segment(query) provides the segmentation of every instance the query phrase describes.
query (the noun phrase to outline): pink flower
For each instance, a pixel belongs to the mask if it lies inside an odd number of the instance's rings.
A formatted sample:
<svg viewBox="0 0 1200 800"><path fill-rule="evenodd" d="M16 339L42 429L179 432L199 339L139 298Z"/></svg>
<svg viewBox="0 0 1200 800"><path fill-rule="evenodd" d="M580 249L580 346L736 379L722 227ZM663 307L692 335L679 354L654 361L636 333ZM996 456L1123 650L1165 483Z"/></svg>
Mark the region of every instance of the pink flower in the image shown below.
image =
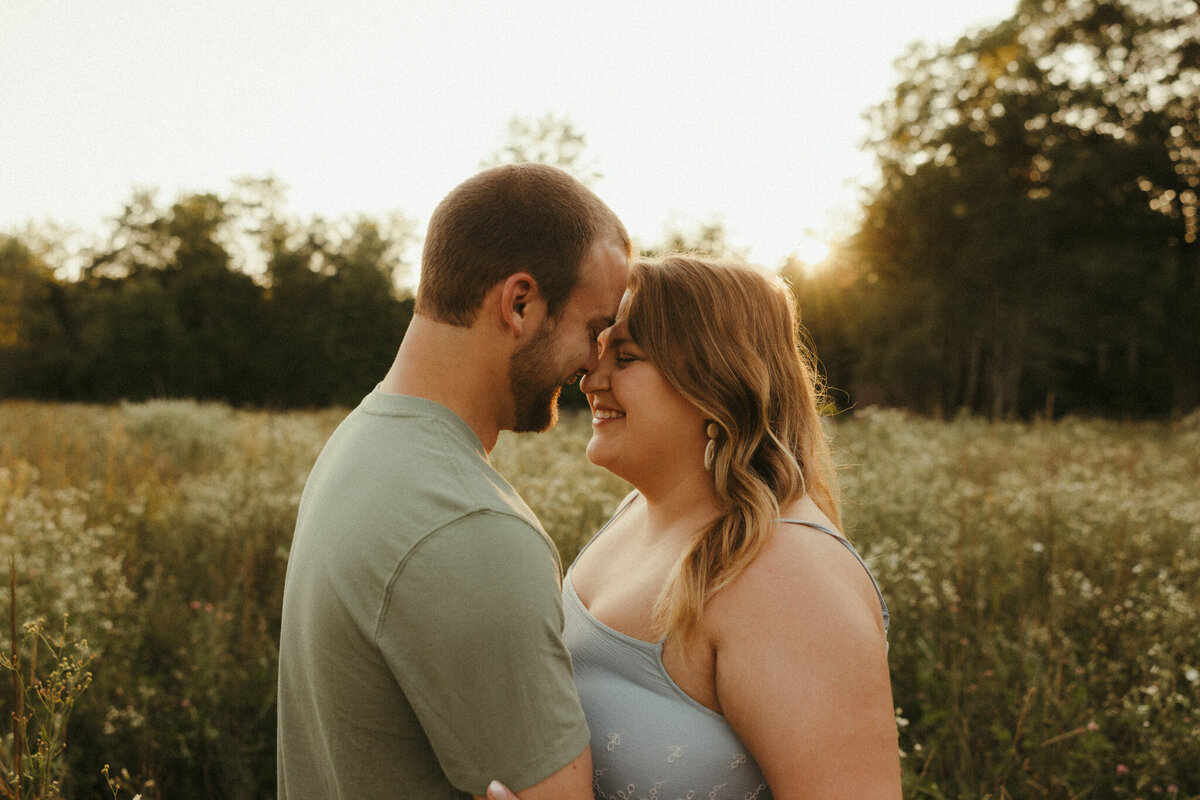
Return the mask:
<svg viewBox="0 0 1200 800"><path fill-rule="evenodd" d="M1091 732L1095 732L1100 729L1099 725L1093 720L1088 722L1086 729Z"/></svg>
<svg viewBox="0 0 1200 800"><path fill-rule="evenodd" d="M1121 775L1128 774L1129 769L1126 765L1122 764L1118 764L1116 767L1116 772Z"/></svg>
<svg viewBox="0 0 1200 800"><path fill-rule="evenodd" d="M198 600L194 600L189 603L191 610L199 610L201 607L201 602Z"/></svg>

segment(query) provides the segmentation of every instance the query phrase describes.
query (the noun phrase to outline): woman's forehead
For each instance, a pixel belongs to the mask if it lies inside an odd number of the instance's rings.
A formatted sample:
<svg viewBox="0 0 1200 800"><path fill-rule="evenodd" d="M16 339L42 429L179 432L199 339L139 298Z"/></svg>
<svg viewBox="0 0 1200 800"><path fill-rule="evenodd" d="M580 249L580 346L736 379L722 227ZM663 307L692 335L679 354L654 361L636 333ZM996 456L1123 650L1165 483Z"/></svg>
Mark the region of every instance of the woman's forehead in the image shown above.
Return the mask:
<svg viewBox="0 0 1200 800"><path fill-rule="evenodd" d="M624 292L620 301L617 314L617 320L619 321L627 316L629 306L633 297L632 290L627 288Z"/></svg>
<svg viewBox="0 0 1200 800"><path fill-rule="evenodd" d="M618 312L618 316L614 324L603 330L598 337L598 343L603 347L613 347L618 346L623 343L631 342L626 321L623 315Z"/></svg>
<svg viewBox="0 0 1200 800"><path fill-rule="evenodd" d="M629 307L631 302L632 294L630 290L626 289L621 299L613 324L603 330L597 339L602 343L611 346L630 340L627 323Z"/></svg>

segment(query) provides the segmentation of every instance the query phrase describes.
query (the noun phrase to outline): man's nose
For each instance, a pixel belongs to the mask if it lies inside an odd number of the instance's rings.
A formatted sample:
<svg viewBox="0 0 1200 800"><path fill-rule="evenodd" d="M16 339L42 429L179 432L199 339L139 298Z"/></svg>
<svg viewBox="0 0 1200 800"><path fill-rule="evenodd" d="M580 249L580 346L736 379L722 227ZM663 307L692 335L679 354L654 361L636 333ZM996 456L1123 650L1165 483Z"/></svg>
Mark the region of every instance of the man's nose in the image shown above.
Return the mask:
<svg viewBox="0 0 1200 800"><path fill-rule="evenodd" d="M582 375L593 372L599 367L600 361L600 350L599 346L596 342L592 342L589 347L586 358L580 369L579 374Z"/></svg>

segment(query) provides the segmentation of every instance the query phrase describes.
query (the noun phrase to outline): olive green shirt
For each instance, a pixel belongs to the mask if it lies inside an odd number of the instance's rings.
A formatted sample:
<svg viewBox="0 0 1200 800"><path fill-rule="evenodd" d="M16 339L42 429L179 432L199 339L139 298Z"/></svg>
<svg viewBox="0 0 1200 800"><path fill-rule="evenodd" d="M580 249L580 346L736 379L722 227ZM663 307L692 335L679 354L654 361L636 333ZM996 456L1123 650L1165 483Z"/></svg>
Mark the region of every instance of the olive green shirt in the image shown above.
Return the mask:
<svg viewBox="0 0 1200 800"><path fill-rule="evenodd" d="M281 799L455 798L482 793L494 778L520 791L568 765L588 744L589 732L574 688L570 659L562 641L561 568L555 548L517 492L491 467L477 435L457 416L439 403L375 391L341 423L317 460L303 492L287 569L279 653L278 786Z"/></svg>

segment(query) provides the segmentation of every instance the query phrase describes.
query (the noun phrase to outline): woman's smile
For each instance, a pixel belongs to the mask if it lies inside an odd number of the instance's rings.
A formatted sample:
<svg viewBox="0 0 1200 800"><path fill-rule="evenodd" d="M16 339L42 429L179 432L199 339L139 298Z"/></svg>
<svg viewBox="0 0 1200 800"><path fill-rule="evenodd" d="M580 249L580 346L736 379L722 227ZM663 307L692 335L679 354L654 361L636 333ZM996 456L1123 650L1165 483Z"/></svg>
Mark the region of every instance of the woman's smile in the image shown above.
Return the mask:
<svg viewBox="0 0 1200 800"><path fill-rule="evenodd" d="M602 424L617 419L625 418L625 413L620 411L602 406L593 406L593 425Z"/></svg>

